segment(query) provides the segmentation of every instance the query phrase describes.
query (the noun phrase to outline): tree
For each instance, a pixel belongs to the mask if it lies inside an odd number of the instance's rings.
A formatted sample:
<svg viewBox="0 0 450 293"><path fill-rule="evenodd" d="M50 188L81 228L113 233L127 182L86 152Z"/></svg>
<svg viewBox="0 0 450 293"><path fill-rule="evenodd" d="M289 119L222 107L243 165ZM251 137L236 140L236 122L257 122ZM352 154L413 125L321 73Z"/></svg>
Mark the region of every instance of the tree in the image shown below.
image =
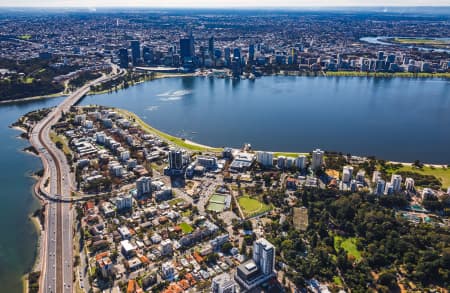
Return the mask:
<svg viewBox="0 0 450 293"><path fill-rule="evenodd" d="M379 277L378 282L378 284L385 286L392 290L393 288L394 290L397 286L397 282L396 277L393 273L387 272L386 273L382 273Z"/></svg>
<svg viewBox="0 0 450 293"><path fill-rule="evenodd" d="M233 247L233 245L229 242L227 242L223 244L221 248L222 253L229 253L229 252Z"/></svg>

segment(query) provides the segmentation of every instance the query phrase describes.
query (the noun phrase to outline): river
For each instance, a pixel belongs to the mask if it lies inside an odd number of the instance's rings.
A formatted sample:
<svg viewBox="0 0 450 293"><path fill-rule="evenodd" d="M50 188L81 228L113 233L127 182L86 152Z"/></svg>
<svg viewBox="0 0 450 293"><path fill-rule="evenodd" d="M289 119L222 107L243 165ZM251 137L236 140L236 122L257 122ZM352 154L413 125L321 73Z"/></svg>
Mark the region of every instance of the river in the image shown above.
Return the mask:
<svg viewBox="0 0 450 293"><path fill-rule="evenodd" d="M138 85L116 93L85 97L81 104L98 104L119 107L135 112L151 125L165 132L211 146L227 146L238 147L245 143L251 143L254 148L262 150L303 152L318 148L360 155L372 155L384 159L409 162L417 159L429 163L450 163L450 81L441 79L376 78L356 77L300 77L268 76L253 81L247 80L212 79L199 77L160 79Z"/></svg>

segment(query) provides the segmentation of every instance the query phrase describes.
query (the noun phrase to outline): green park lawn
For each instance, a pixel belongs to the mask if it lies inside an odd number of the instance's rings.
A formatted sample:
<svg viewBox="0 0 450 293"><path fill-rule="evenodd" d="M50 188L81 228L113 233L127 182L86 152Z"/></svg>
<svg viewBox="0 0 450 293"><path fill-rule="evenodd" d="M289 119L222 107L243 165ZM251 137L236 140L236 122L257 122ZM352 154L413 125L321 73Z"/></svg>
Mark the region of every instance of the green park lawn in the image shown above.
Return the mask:
<svg viewBox="0 0 450 293"><path fill-rule="evenodd" d="M192 226L187 223L184 222L179 225L180 226L182 231L184 234L188 234L192 232L194 230Z"/></svg>
<svg viewBox="0 0 450 293"><path fill-rule="evenodd" d="M450 188L450 168L437 168L425 167L421 168L421 169L410 166L402 166L399 168L392 168L386 169L390 176L390 174L400 171L406 171L418 173L424 175L430 175L434 176L438 178L442 184L442 187L446 190L449 186Z"/></svg>
<svg viewBox="0 0 450 293"><path fill-rule="evenodd" d="M293 157L295 158L299 156L300 155L308 155L307 153L303 153L287 152L276 152L275 154L274 152L274 157L284 156L287 157Z"/></svg>
<svg viewBox="0 0 450 293"><path fill-rule="evenodd" d="M362 256L360 251L357 249L356 244L356 238L352 237L344 239L343 237L335 235L334 238L334 247L337 252L340 248L341 248L345 250L347 254L355 258L356 262L357 261L361 260Z"/></svg>
<svg viewBox="0 0 450 293"><path fill-rule="evenodd" d="M32 36L28 34L25 34L18 37L18 38L22 40L30 40Z"/></svg>
<svg viewBox="0 0 450 293"><path fill-rule="evenodd" d="M245 216L245 217L249 217L266 212L271 210L272 208L271 206L263 203L256 199L247 196L243 196L238 199L239 204Z"/></svg>
<svg viewBox="0 0 450 293"><path fill-rule="evenodd" d="M393 41L397 43L407 44L422 45L444 45L449 44L449 41L443 40L432 39L422 38L394 38Z"/></svg>

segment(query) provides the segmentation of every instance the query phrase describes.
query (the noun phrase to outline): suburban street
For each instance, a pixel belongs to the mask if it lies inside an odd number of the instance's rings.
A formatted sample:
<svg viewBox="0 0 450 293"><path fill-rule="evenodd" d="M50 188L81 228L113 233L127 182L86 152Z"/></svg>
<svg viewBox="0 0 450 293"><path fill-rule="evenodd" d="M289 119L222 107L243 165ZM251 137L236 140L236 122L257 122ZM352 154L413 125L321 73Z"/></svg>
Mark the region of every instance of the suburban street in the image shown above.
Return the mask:
<svg viewBox="0 0 450 293"><path fill-rule="evenodd" d="M70 199L71 193L71 180L70 167L66 162L65 156L50 139L50 132L51 126L55 124L63 112L67 112L71 106L77 103L83 96L89 92L91 86L104 82L124 72L118 71L114 65L111 75L105 75L89 83L78 89L65 99L62 103L52 110L48 116L41 121L33 128L30 141L39 153L44 165L44 175L41 181L40 191L46 195L49 200L46 208L46 223L44 236L42 242L41 255L42 259L41 263L42 267L41 271L40 292L72 292L73 268L72 250L73 222L72 207L70 202L61 202L61 199ZM43 186L48 177L49 181L47 189Z"/></svg>

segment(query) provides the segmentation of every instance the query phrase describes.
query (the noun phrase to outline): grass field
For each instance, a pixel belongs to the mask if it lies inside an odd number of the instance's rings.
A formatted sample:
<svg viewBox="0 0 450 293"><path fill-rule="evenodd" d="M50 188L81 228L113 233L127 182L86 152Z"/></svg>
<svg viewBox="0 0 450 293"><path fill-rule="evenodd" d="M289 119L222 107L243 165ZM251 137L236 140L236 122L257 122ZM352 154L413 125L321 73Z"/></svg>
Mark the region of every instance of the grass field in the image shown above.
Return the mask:
<svg viewBox="0 0 450 293"><path fill-rule="evenodd" d="M387 169L387 172L389 176L393 173L400 171L408 171L417 173L425 175L432 175L436 177L441 181L442 185L442 187L446 190L449 186L450 188L450 168L438 168L424 167L420 169L412 167L413 166L403 166L397 169Z"/></svg>
<svg viewBox="0 0 450 293"><path fill-rule="evenodd" d="M207 210L210 211L216 212L218 213L223 211L225 207L225 204L216 203L214 202L210 202L207 207Z"/></svg>
<svg viewBox="0 0 450 293"><path fill-rule="evenodd" d="M300 155L308 155L308 153L303 153L287 152L276 152L275 154L274 152L274 157L284 156L287 157L292 157L296 158Z"/></svg>
<svg viewBox="0 0 450 293"><path fill-rule="evenodd" d="M393 42L404 44L419 45L438 45L436 46L443 45L450 45L450 41L433 39L421 38L395 38L394 37Z"/></svg>
<svg viewBox="0 0 450 293"><path fill-rule="evenodd" d="M217 203L224 204L226 200L226 196L215 194L214 195L213 194L209 200L211 202Z"/></svg>
<svg viewBox="0 0 450 293"><path fill-rule="evenodd" d="M192 226L187 223L184 222L179 225L180 226L182 231L184 234L188 234L192 232L194 230Z"/></svg>
<svg viewBox="0 0 450 293"><path fill-rule="evenodd" d="M126 117L130 117L135 120L136 123L145 131L152 134L156 135L165 140L177 146L188 150L195 151L220 152L221 152L223 148L214 148L206 147L199 145L188 143L184 139L173 136L158 130L152 127L146 123L134 113L121 109L114 109L119 113Z"/></svg>
<svg viewBox="0 0 450 293"><path fill-rule="evenodd" d="M238 199L238 202L243 212L245 217L249 217L257 215L271 210L273 208L269 205L267 205L263 203L256 199L248 197L249 196L243 196Z"/></svg>
<svg viewBox="0 0 450 293"><path fill-rule="evenodd" d="M71 153L70 149L68 146L67 142L65 138L61 136L56 134L55 132L51 131L50 133L50 137L52 141L56 144L59 141L62 145L63 146L62 151L63 151L65 155L67 155Z"/></svg>
<svg viewBox="0 0 450 293"><path fill-rule="evenodd" d="M334 247L337 252L340 248L343 248L349 255L354 257L356 261L358 261L362 259L361 252L357 249L356 244L356 238L352 237L345 239L343 237L335 235L334 238Z"/></svg>

